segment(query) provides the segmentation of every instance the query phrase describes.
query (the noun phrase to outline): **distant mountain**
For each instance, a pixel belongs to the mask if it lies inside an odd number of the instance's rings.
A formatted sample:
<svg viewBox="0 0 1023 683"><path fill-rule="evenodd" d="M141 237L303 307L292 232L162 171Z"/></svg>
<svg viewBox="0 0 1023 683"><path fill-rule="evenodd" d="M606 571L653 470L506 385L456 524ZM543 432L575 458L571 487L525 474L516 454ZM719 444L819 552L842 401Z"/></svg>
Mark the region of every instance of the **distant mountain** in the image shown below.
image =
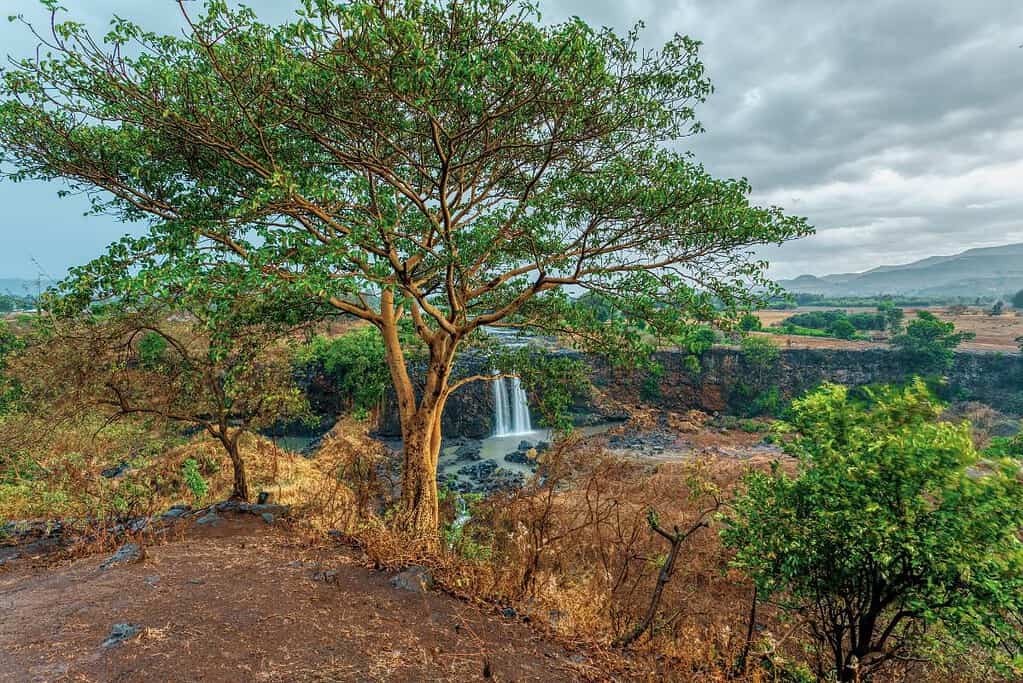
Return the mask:
<svg viewBox="0 0 1023 683"><path fill-rule="evenodd" d="M792 293L806 293L837 297L848 296L900 295L946 297L974 297L989 296L1002 297L1023 288L1023 243L1004 246L972 249L952 256L934 256L904 265L882 266L860 273L851 273L822 276L803 275L791 280L778 281L781 286Z"/></svg>

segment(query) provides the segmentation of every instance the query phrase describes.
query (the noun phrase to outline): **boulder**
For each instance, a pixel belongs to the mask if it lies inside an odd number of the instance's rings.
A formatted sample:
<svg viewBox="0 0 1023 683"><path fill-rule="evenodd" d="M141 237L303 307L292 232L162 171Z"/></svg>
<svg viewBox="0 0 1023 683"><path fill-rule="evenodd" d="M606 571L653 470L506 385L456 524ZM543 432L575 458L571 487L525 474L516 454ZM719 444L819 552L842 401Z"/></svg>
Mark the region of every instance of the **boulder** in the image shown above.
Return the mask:
<svg viewBox="0 0 1023 683"><path fill-rule="evenodd" d="M201 517L196 520L196 524L205 526L207 525L212 526L216 526L222 522L224 519L211 510Z"/></svg>
<svg viewBox="0 0 1023 683"><path fill-rule="evenodd" d="M121 476L131 469L130 465L126 462L122 461L116 466L102 470L101 475L106 478L110 479L117 478Z"/></svg>
<svg viewBox="0 0 1023 683"><path fill-rule="evenodd" d="M140 632L140 627L136 625L128 623L114 623L108 636L102 643L102 647L107 648L115 646L132 638Z"/></svg>
<svg viewBox="0 0 1023 683"><path fill-rule="evenodd" d="M122 546L106 561L100 565L100 570L107 570L119 564L124 564L138 562L144 557L144 552L138 544L134 543L129 543Z"/></svg>

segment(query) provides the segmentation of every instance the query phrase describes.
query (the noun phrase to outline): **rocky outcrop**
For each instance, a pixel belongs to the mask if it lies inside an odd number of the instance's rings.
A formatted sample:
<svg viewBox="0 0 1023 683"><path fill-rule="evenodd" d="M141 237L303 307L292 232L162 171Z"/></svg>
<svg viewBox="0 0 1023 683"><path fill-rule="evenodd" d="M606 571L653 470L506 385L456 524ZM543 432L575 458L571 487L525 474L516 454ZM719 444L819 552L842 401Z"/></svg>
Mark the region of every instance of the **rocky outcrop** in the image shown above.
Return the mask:
<svg viewBox="0 0 1023 683"><path fill-rule="evenodd" d="M752 368L739 349L718 346L702 355L699 369L695 371L687 365L683 354L667 352L657 354L657 359L664 370L660 377L652 377L646 373L614 369L598 362L594 364L594 382L600 387L633 397L654 407L674 409L696 409L708 412L743 413L750 396L759 389L776 387L781 401L796 397L826 381L854 386L905 381L911 375L899 354L886 349L780 349L777 361L765 368ZM942 393L947 400L975 400L1014 415L1023 414L1023 356L966 352L956 353L954 365L947 374L948 382Z"/></svg>

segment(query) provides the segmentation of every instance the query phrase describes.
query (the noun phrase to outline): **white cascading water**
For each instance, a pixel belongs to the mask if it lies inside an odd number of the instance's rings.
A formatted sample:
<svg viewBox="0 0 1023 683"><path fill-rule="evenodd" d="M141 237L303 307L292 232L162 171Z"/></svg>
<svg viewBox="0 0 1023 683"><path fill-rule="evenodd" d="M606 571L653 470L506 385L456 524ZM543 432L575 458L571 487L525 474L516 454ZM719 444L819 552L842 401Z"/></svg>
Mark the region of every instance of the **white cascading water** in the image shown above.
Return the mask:
<svg viewBox="0 0 1023 683"><path fill-rule="evenodd" d="M529 433L532 429L527 397L518 377L505 378L501 377L491 381L494 399L494 435L499 437Z"/></svg>

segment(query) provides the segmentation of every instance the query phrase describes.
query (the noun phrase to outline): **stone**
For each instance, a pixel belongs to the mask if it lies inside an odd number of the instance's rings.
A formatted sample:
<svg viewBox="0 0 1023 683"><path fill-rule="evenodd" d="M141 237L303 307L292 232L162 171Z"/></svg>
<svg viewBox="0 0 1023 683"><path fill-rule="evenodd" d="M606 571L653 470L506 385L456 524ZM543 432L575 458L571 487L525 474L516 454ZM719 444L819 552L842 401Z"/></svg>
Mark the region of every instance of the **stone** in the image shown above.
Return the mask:
<svg viewBox="0 0 1023 683"><path fill-rule="evenodd" d="M532 466L536 465L536 462L534 458L530 456L529 450L525 451L516 451L509 453L504 456L504 461L520 464Z"/></svg>
<svg viewBox="0 0 1023 683"><path fill-rule="evenodd" d="M391 578L391 583L395 588L411 592L418 593L429 591L433 585L433 578L431 573L427 568L417 565L413 565Z"/></svg>
<svg viewBox="0 0 1023 683"><path fill-rule="evenodd" d="M135 543L129 543L122 546L106 561L100 565L100 570L107 570L116 565L137 562L144 558L144 553L141 547Z"/></svg>
<svg viewBox="0 0 1023 683"><path fill-rule="evenodd" d="M532 448L532 443L526 440L521 440L518 446L518 451L527 451Z"/></svg>
<svg viewBox="0 0 1023 683"><path fill-rule="evenodd" d="M261 515L265 513L269 513L275 516L286 516L290 511L290 507L285 505L273 504L242 504L237 511L257 515Z"/></svg>
<svg viewBox="0 0 1023 683"><path fill-rule="evenodd" d="M491 460L483 460L473 464L464 466L457 471L459 475L471 477L478 480L482 480L488 478L492 473L498 469L497 463Z"/></svg>
<svg viewBox="0 0 1023 683"><path fill-rule="evenodd" d="M113 647L130 639L137 635L140 631L140 627L134 624L128 623L115 623L111 628L109 635L102 643L102 647L107 648Z"/></svg>
<svg viewBox="0 0 1023 683"><path fill-rule="evenodd" d="M273 514L268 512L264 512L260 515L264 522L270 525L274 524L275 519Z"/></svg>
<svg viewBox="0 0 1023 683"><path fill-rule="evenodd" d="M160 516L165 520L171 520L178 519L191 513L191 506L187 505L174 505Z"/></svg>
<svg viewBox="0 0 1023 683"><path fill-rule="evenodd" d="M196 520L196 524L206 526L206 525L213 526L219 525L224 519L215 513L216 512L211 511Z"/></svg>
<svg viewBox="0 0 1023 683"><path fill-rule="evenodd" d="M106 478L110 479L117 478L121 476L131 469L130 465L123 461L116 466L102 470L101 475Z"/></svg>
<svg viewBox="0 0 1023 683"><path fill-rule="evenodd" d="M154 587L160 582L161 578L159 575L153 575L145 578L144 581L148 586Z"/></svg>
<svg viewBox="0 0 1023 683"><path fill-rule="evenodd" d="M501 611L502 616L509 618L513 618L517 617L517 612L514 608L510 607L504 607Z"/></svg>
<svg viewBox="0 0 1023 683"><path fill-rule="evenodd" d="M481 460L482 456L481 451L481 446L477 443L466 443L461 445L455 450L454 454L456 462L471 461L473 462Z"/></svg>
<svg viewBox="0 0 1023 683"><path fill-rule="evenodd" d="M320 581L327 583L337 583L337 570L321 570L313 572L313 580Z"/></svg>

